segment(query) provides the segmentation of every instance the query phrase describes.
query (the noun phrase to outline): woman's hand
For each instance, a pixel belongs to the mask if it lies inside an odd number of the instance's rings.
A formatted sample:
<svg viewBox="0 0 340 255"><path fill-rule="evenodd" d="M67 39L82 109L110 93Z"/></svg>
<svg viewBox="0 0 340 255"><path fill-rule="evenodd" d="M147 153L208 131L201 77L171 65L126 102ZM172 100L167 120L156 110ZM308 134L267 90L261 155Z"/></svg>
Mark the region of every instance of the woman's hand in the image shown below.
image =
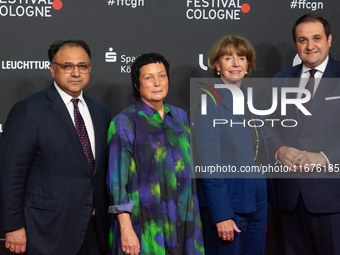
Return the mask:
<svg viewBox="0 0 340 255"><path fill-rule="evenodd" d="M234 239L234 231L239 232L241 232L238 228L235 223L232 219L228 219L228 220L223 221L215 224L217 228L218 235L222 240L233 241Z"/></svg>
<svg viewBox="0 0 340 255"><path fill-rule="evenodd" d="M139 240L134 230L133 229L130 217L130 214L126 212L127 213L121 213L117 215L118 221L120 226L121 238L121 244L123 253L131 255L138 255L140 252L140 247Z"/></svg>
<svg viewBox="0 0 340 255"><path fill-rule="evenodd" d="M11 231L6 232L5 241L5 247L11 251L17 254L24 254L26 250L26 246L27 240L26 235L26 231L24 227L21 228L17 230Z"/></svg>

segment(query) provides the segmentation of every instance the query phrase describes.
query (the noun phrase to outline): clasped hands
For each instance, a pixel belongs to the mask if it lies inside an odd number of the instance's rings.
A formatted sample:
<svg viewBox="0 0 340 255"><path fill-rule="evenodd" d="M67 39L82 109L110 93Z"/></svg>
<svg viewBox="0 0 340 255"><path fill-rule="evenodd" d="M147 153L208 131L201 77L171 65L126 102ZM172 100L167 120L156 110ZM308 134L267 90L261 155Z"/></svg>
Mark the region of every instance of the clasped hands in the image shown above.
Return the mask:
<svg viewBox="0 0 340 255"><path fill-rule="evenodd" d="M278 160L285 166L288 167L290 171L295 172L298 170L304 170L309 169L310 171L313 167L318 166L324 166L328 163L327 162L324 156L320 153L316 153L312 152L302 151L292 147L283 147L280 152Z"/></svg>

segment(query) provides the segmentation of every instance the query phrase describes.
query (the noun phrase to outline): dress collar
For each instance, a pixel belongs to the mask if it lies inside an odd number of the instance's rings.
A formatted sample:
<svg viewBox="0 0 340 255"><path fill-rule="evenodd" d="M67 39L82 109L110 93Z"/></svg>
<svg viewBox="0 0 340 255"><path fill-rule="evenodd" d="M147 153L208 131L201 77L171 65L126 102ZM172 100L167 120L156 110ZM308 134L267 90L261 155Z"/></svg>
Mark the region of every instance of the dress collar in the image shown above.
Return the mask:
<svg viewBox="0 0 340 255"><path fill-rule="evenodd" d="M142 110L148 117L151 117L154 113L158 113L158 111L154 109L147 104L141 100L138 100L135 104L138 108ZM164 108L165 106L164 112L165 110L165 115L169 114L169 116L173 117L170 109L166 102L164 100Z"/></svg>

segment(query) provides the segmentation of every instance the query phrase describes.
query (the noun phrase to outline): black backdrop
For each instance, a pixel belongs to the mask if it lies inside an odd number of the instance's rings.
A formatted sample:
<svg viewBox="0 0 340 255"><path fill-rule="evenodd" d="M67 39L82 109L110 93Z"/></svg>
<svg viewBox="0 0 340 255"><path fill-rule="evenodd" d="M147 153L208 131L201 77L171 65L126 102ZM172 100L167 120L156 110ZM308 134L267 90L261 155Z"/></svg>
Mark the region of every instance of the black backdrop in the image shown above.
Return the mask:
<svg viewBox="0 0 340 255"><path fill-rule="evenodd" d="M206 69L208 52L213 43L224 35L234 33L244 36L252 42L257 52L258 71L253 72L252 77L273 77L277 72L291 67L296 53L291 34L291 28L296 19L305 13L318 12L328 19L332 28L333 42L330 54L336 59L340 59L339 36L337 25L340 21L338 11L340 4L338 0L311 1L305 0L209 0L100 0L0 0L0 135L8 113L14 103L53 84L47 65L47 49L52 42L62 39L84 39L89 45L92 51L92 64L91 81L85 90L86 94L107 105L113 117L134 102L129 73L129 68L134 58L141 54L153 51L163 54L171 64L170 73L170 90L166 101L189 112L190 77L212 77L212 72ZM269 208L267 254L282 254L278 209ZM6 254L4 247L4 233L0 231L0 254ZM260 102L266 97L266 91L256 93Z"/></svg>

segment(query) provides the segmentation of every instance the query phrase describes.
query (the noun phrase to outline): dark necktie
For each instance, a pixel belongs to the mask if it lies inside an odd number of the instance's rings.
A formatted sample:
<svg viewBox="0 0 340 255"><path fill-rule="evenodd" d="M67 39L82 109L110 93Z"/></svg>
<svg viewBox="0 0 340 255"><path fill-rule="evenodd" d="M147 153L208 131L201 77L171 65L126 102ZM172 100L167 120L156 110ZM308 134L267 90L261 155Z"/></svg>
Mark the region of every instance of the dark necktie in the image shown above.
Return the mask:
<svg viewBox="0 0 340 255"><path fill-rule="evenodd" d="M311 94L311 99L307 102L302 105L308 110L310 106L313 96L314 88L315 84L315 80L314 76L317 71L316 69L311 69L309 70L310 74L310 77L305 87ZM300 118L302 122L303 123L306 117L301 111L299 111L300 115ZM301 97L303 98L306 96L304 95Z"/></svg>
<svg viewBox="0 0 340 255"><path fill-rule="evenodd" d="M78 104L79 99L70 99L73 103L74 107L74 112L75 128L82 146L89 165L91 171L93 172L95 163L92 151L90 142L86 128L84 121L79 111Z"/></svg>

